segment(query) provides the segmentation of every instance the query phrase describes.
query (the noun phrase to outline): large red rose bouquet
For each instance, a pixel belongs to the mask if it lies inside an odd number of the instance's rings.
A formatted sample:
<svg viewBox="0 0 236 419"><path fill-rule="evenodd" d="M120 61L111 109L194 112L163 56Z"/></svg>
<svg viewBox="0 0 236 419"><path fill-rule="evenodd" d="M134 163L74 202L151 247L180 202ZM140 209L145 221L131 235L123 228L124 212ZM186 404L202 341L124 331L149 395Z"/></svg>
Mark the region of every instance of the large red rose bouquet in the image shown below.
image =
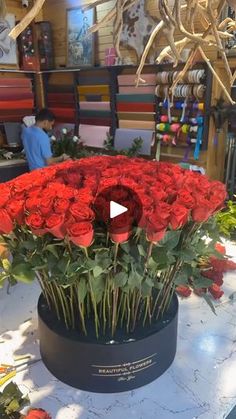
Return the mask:
<svg viewBox="0 0 236 419"><path fill-rule="evenodd" d="M7 278L12 284L16 281L30 282L37 276L48 305L69 328L78 328L87 334L87 318L93 318L96 333L110 333L114 335L117 327L125 327L128 332L133 331L137 324L151 323L168 310L176 286L184 285L191 274L193 288L208 288L212 283L211 279L202 276L198 263L199 255L215 248L213 239L206 247L205 239L214 228L213 216L222 208L226 197L225 186L219 182L208 180L205 176L185 170L173 164L119 156L97 156L74 161L70 161L26 174L0 186L0 232L7 244L12 255L12 263L3 258L2 264L1 283ZM127 212L113 219L109 218L109 203L111 199L128 208Z"/></svg>

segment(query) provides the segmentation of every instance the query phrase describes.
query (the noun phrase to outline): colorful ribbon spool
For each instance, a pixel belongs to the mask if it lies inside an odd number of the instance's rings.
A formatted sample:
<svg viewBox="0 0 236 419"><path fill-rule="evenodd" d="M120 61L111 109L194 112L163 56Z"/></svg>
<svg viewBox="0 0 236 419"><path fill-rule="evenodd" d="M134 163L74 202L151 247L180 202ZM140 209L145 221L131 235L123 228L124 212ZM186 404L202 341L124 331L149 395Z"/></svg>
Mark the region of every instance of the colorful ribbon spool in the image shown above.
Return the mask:
<svg viewBox="0 0 236 419"><path fill-rule="evenodd" d="M194 159L197 160L198 160L200 152L200 147L202 143L203 131L203 122L204 120L202 116L199 116L195 119L197 119L198 126L196 142L194 153Z"/></svg>

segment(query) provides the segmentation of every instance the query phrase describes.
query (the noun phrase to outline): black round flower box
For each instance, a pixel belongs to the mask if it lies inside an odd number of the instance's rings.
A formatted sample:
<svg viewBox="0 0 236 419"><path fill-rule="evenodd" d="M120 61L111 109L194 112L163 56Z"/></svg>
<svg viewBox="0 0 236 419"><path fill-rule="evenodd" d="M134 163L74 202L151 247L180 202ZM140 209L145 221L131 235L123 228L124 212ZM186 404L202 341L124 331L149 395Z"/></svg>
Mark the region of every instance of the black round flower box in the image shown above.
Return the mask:
<svg viewBox="0 0 236 419"><path fill-rule="evenodd" d="M38 306L40 349L43 362L50 372L61 381L76 388L92 392L105 393L111 393L127 391L140 387L153 381L165 372L173 361L176 353L178 312L178 298L174 296L168 311L162 318L153 325L144 328L140 325L132 334L126 335L120 330L113 339L102 337L97 341L91 324L91 336L85 336L74 330L67 330L63 323L57 320L56 316L48 308L48 307L42 294L39 299Z"/></svg>

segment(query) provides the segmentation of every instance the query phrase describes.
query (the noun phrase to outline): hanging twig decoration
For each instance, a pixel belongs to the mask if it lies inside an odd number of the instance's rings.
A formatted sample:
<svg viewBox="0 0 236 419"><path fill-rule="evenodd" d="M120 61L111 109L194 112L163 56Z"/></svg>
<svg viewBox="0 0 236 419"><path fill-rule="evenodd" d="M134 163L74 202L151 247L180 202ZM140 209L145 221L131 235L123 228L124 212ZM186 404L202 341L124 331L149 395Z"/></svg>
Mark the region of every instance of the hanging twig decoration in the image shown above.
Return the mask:
<svg viewBox="0 0 236 419"><path fill-rule="evenodd" d="M32 21L39 13L41 10L45 1L46 0L36 0L33 6L29 12L27 14L20 22L19 24L18 24L13 28L9 34L10 37L14 40L21 34Z"/></svg>
<svg viewBox="0 0 236 419"><path fill-rule="evenodd" d="M221 81L210 62L207 56L207 51L210 46L216 49L221 56L228 78L228 82L232 86L236 78L236 72L232 73L226 54L224 46L224 40L233 37L232 31L236 29L236 22L229 18L222 20L222 10L227 5L236 10L236 0L177 0L173 1L165 0L157 0L161 20L151 34L144 50L137 72L137 84L142 83L144 81L141 77L142 71L151 47L155 45L156 38L160 35L164 35L167 41L168 47L164 48L156 58L156 62L160 63L164 60L172 61L175 66L179 63L182 51L187 48L189 51L189 57L182 73L182 77L192 64L195 55L199 53L210 69L220 85L230 103L234 103L230 95L225 87L226 83ZM140 0L119 0L108 14L91 28L91 32L96 32L102 27L106 25L109 20L114 19L114 44L117 50L118 55L120 56L119 42L123 24L123 13ZM110 0L92 0L84 7L87 9L105 3ZM199 19L201 22L202 32L196 30L199 25ZM178 80L174 80L171 92L176 86ZM182 39L178 36L182 34Z"/></svg>

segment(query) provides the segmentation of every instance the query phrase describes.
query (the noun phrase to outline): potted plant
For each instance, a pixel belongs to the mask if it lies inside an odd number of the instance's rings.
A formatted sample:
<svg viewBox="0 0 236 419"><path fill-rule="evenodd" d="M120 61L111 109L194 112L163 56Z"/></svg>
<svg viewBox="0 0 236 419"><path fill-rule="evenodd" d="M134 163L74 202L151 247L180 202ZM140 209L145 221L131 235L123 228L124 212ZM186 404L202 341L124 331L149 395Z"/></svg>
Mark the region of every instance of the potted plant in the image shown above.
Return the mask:
<svg viewBox="0 0 236 419"><path fill-rule="evenodd" d="M226 195L224 184L216 181L209 181L206 177L172 164L122 156L97 156L67 162L23 175L10 182L0 185L0 231L12 255L12 261L3 258L0 283L7 279L14 284L16 280L31 283L36 276L43 290L38 305L41 358L50 371L61 380L80 389L99 392L113 392L129 390L145 384L160 376L171 364L176 353L178 301L175 292L175 287L186 283L191 275L191 288L208 288L212 282L209 278L203 277L198 266L199 257L206 247L205 239L210 229L214 232L214 214L222 208ZM112 203L121 215L111 214Z"/></svg>

